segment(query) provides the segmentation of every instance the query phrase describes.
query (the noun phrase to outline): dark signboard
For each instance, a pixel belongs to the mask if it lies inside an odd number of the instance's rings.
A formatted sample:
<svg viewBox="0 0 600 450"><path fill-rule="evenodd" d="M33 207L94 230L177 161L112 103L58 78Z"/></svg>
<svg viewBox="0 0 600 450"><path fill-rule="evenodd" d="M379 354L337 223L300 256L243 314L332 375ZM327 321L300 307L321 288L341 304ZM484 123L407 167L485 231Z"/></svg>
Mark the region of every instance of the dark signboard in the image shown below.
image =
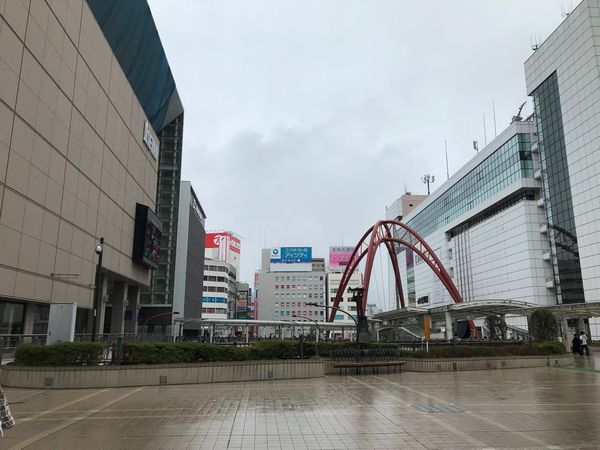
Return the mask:
<svg viewBox="0 0 600 450"><path fill-rule="evenodd" d="M140 264L154 269L158 268L162 229L162 223L148 206L137 203L136 206L136 215L134 235L134 242L132 259L136 262Z"/></svg>

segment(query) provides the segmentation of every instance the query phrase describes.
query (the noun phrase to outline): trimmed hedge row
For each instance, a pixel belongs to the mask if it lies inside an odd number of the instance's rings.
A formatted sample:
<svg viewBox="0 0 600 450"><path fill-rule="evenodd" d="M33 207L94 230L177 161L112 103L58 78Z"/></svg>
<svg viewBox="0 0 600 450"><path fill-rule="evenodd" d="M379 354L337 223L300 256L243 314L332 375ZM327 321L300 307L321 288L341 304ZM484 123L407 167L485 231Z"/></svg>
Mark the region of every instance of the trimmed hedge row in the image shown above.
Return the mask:
<svg viewBox="0 0 600 450"><path fill-rule="evenodd" d="M298 359L299 346L297 341L268 340L259 342L246 347L185 342L171 343L125 343L123 347L123 364L133 365L142 364L158 364L279 359ZM17 347L14 364L30 366L78 366L97 365L101 362L103 343L89 343L75 342L57 344L49 346L36 344L25 344ZM432 345L429 352L421 351L399 351L399 356L409 358L433 358L515 356L561 354L565 353L565 347L559 341L533 343L530 349L528 344L521 344L494 346L476 344ZM318 346L318 356L329 357L332 351L355 348L356 344L349 342L338 343L320 342ZM316 356L316 344L312 342L304 342L304 357ZM396 348L396 345L388 343L371 343L362 348Z"/></svg>
<svg viewBox="0 0 600 450"><path fill-rule="evenodd" d="M24 344L17 347L15 352L14 365L35 366L93 366L97 365L101 362L104 349L104 344L99 342L90 343L82 342L66 342L52 345L32 344Z"/></svg>

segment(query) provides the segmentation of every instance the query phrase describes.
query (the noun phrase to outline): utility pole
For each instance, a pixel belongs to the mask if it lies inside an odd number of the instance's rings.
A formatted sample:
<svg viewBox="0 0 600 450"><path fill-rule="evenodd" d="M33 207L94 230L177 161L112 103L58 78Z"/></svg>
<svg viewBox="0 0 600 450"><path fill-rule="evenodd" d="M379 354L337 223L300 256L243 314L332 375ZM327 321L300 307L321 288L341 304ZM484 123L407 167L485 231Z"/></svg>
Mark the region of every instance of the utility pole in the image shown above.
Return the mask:
<svg viewBox="0 0 600 450"><path fill-rule="evenodd" d="M427 195L430 195L430 184L433 184L435 181L435 176L433 176L427 173L422 177L421 178L423 183L427 185Z"/></svg>

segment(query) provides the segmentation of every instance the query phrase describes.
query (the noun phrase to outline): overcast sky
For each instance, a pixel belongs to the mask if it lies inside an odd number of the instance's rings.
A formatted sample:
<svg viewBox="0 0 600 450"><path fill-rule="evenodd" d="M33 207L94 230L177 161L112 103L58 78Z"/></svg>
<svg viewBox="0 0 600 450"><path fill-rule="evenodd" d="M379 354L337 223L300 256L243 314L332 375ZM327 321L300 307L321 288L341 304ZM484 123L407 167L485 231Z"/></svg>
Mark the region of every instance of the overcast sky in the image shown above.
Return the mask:
<svg viewBox="0 0 600 450"><path fill-rule="evenodd" d="M313 246L313 256L327 258L328 246L339 244L354 245L368 227L385 216L385 210L406 188L413 193L427 193L420 177L427 172L437 176L433 189L446 179L444 140L448 143L450 175L473 156L472 140L484 145L483 112L486 116L488 142L495 136L491 103L495 103L497 131L503 130L526 98L523 63L532 52L531 41L543 41L563 19L561 12L580 2L559 0L432 0L428 1L324 0L149 0L150 5L185 108L185 125L182 179L191 181L207 216L207 229L232 230L242 236L241 280L251 281L260 264L260 248L278 246ZM386 306L387 262L374 271L369 300ZM530 101L524 112L531 112Z"/></svg>

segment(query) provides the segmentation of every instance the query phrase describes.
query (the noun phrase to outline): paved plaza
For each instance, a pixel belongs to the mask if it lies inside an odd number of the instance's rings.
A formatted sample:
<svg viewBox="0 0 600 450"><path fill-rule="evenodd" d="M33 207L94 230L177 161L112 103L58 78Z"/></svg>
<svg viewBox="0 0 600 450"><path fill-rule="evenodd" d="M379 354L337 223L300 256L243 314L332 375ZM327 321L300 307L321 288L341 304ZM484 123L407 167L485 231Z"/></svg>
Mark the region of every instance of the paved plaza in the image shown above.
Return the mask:
<svg viewBox="0 0 600 450"><path fill-rule="evenodd" d="M6 389L18 424L0 443L1 448L55 449L126 448L289 449L450 448L600 448L600 373L588 362L577 369L559 368L522 369L450 373L400 373L360 376L331 376L316 379L112 389L68 390L38 390Z"/></svg>

